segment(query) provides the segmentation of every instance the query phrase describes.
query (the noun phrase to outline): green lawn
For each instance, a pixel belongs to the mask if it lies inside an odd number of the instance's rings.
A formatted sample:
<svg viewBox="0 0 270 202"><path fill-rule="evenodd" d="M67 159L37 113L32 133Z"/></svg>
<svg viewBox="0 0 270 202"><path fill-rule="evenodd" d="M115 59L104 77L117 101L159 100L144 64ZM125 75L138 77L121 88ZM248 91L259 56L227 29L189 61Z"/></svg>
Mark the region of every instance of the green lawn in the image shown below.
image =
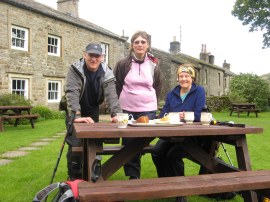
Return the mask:
<svg viewBox="0 0 270 202"><path fill-rule="evenodd" d="M55 166L64 137L58 139L46 146L43 146L40 150L32 151L29 155L18 158L13 162L4 166L0 166L0 202L27 202L31 201L36 193L41 189L49 184L52 176L53 170ZM235 113L231 118L228 112L223 113L212 113L217 120L224 121L233 121L236 123L244 123L247 125L259 126L264 128L264 133L257 135L248 135L247 139L253 170L262 169L270 169L269 155L270 151L269 143L270 135L270 127L269 120L270 112L260 113L257 119L252 112L248 118L244 113L239 119ZM32 129L29 125L20 125L16 128L12 126L5 126L5 131L0 134L0 155L6 151L14 150L19 147L26 146L39 139L53 136L56 132L61 132L65 129L64 120L53 120L49 121L36 122L36 128ZM142 159L142 178L156 177L156 171L149 154L145 154ZM65 181L67 176L66 161L65 155L67 147L65 147L55 178L54 182ZM192 175L197 174L199 166L185 159L185 167L186 175ZM188 202L197 202L216 201L210 199L197 196L188 197ZM236 164L234 152L234 148L229 145L225 145L228 153L235 166ZM123 168L110 178L113 179L127 179L124 175ZM221 147L218 154L226 161L229 161ZM236 202L240 202L244 200L239 196L229 201ZM171 202L175 199L164 199L162 200L151 200L161 202ZM104 156L103 161L108 157Z"/></svg>

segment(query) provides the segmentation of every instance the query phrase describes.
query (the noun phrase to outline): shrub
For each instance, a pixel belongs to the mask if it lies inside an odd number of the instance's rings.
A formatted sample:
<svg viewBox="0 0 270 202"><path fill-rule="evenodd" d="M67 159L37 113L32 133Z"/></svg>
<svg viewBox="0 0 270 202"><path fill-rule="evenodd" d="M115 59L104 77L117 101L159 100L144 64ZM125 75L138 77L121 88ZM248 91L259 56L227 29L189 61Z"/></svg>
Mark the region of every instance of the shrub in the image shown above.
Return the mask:
<svg viewBox="0 0 270 202"><path fill-rule="evenodd" d="M32 109L32 113L35 114L39 114L40 116L39 118L46 120L51 119L58 119L63 118L65 117L65 113L64 112L54 111L45 106L44 106L38 105L40 106L36 106Z"/></svg>
<svg viewBox="0 0 270 202"><path fill-rule="evenodd" d="M220 96L222 97L216 96L211 96L206 98L207 100L207 105L210 111L215 112L227 111L229 109L230 105L230 101L228 96Z"/></svg>
<svg viewBox="0 0 270 202"><path fill-rule="evenodd" d="M2 94L4 95L0 95L0 105L3 106L25 106L23 105L31 106L32 103L31 100L27 99L26 100L24 96L22 96L15 94Z"/></svg>
<svg viewBox="0 0 270 202"><path fill-rule="evenodd" d="M268 102L270 91L269 83L265 80L254 74L247 73L247 74L240 73L240 75L234 76L230 82L230 94L233 93L233 95L239 95L239 97L245 98L247 102L251 103L255 103L257 106L263 110L265 109L268 103Z"/></svg>
<svg viewBox="0 0 270 202"><path fill-rule="evenodd" d="M245 98L240 96L238 93L232 92L229 94L229 99L231 103L243 103L248 102L246 98L245 100Z"/></svg>

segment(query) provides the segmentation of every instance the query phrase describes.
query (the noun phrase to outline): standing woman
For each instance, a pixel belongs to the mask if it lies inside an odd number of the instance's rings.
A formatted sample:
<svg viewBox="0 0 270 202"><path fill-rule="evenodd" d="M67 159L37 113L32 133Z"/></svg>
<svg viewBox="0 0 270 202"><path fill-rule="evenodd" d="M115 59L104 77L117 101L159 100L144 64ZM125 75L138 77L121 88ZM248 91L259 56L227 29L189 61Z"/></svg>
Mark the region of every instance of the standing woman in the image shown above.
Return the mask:
<svg viewBox="0 0 270 202"><path fill-rule="evenodd" d="M157 108L157 100L159 96L161 89L161 79L160 70L157 64L157 59L153 55L149 53L150 47L150 42L148 34L144 31L138 31L132 36L131 41L131 47L129 55L121 60L117 62L117 63L114 69L114 72L116 80L116 89L119 99L121 107L125 113L132 114L135 120L141 116L148 116L150 120L155 119ZM138 154L126 164L124 166L125 175L132 179L136 179L140 178L141 162L141 154ZM132 139L130 138L122 138L122 144L125 145Z"/></svg>

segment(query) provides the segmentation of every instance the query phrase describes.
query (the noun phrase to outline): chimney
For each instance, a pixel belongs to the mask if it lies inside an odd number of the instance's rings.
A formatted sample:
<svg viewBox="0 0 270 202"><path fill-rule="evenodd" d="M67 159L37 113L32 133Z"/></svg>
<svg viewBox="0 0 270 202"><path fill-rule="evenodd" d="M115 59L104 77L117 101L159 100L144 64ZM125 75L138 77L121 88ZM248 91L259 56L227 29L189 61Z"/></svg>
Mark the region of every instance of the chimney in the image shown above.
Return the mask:
<svg viewBox="0 0 270 202"><path fill-rule="evenodd" d="M206 44L202 44L202 46L200 54L200 60L202 60L208 63L209 63L209 54L206 50Z"/></svg>
<svg viewBox="0 0 270 202"><path fill-rule="evenodd" d="M78 3L79 5L79 0L58 0L57 3L57 10L58 10L64 13L73 17L79 17L79 13L78 9L79 7Z"/></svg>
<svg viewBox="0 0 270 202"><path fill-rule="evenodd" d="M226 60L224 60L223 67L224 68L228 70L230 70L230 63L227 63Z"/></svg>
<svg viewBox="0 0 270 202"><path fill-rule="evenodd" d="M176 35L175 37L174 35L173 40L174 41L170 42L170 47L169 51L170 53L175 55L179 53L180 53L180 42L176 41Z"/></svg>
<svg viewBox="0 0 270 202"><path fill-rule="evenodd" d="M214 65L215 57L214 55L209 55L209 63L212 65Z"/></svg>
<svg viewBox="0 0 270 202"><path fill-rule="evenodd" d="M126 41L130 38L127 36L125 36L124 30L122 30L122 34L121 38L125 39Z"/></svg>

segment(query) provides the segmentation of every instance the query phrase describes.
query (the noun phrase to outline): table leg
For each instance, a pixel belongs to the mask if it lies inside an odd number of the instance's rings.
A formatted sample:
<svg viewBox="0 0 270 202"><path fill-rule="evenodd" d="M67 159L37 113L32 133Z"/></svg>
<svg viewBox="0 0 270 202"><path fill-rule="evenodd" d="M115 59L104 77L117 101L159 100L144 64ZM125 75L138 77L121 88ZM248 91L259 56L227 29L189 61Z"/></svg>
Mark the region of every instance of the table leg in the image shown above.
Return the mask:
<svg viewBox="0 0 270 202"><path fill-rule="evenodd" d="M88 181L88 165L87 150L87 140L85 139L83 139L83 149L82 164L82 178L83 180Z"/></svg>
<svg viewBox="0 0 270 202"><path fill-rule="evenodd" d="M237 160L239 169L242 170L251 170L251 164L249 155L248 150L247 144L246 137L245 135L242 135L240 139L236 141L235 149L236 151ZM243 192L242 193L242 197L244 198L244 202L258 202L257 196L256 192L252 191L245 191Z"/></svg>
<svg viewBox="0 0 270 202"><path fill-rule="evenodd" d="M31 126L33 129L34 127L34 119L32 118L28 119L30 120ZM31 113L30 109L27 110L28 115L32 114Z"/></svg>
<svg viewBox="0 0 270 202"><path fill-rule="evenodd" d="M16 118L14 125L14 127L18 127L17 126L19 123L19 118Z"/></svg>
<svg viewBox="0 0 270 202"><path fill-rule="evenodd" d="M0 116L0 132L4 131L4 126L3 128L4 122L4 121Z"/></svg>
<svg viewBox="0 0 270 202"><path fill-rule="evenodd" d="M30 118L31 127L34 128L34 122L33 118Z"/></svg>
<svg viewBox="0 0 270 202"><path fill-rule="evenodd" d="M136 154L140 152L144 147L150 144L150 142L155 138L137 138L135 139L125 146L118 152L105 162L102 166L102 176L104 180L108 179L109 177L119 169L126 163Z"/></svg>
<svg viewBox="0 0 270 202"><path fill-rule="evenodd" d="M238 108L237 111L238 117L239 119L240 112Z"/></svg>
<svg viewBox="0 0 270 202"><path fill-rule="evenodd" d="M177 143L182 146L181 147L192 159L193 160L198 163L205 168L200 172L206 172L206 170L212 173L227 172L233 172L238 171L237 168L234 167L227 164L221 160L213 156L213 151L210 151L210 153L208 153L198 145L190 139L188 138L187 137L183 143Z"/></svg>
<svg viewBox="0 0 270 202"><path fill-rule="evenodd" d="M82 165L83 172L82 170L83 175L83 179L86 180L91 181L91 177L93 173L92 168L92 166L94 162L96 159L96 153L100 151L102 151L102 143L100 140L88 139L90 140L85 140L83 144L84 144L83 162L83 167Z"/></svg>

